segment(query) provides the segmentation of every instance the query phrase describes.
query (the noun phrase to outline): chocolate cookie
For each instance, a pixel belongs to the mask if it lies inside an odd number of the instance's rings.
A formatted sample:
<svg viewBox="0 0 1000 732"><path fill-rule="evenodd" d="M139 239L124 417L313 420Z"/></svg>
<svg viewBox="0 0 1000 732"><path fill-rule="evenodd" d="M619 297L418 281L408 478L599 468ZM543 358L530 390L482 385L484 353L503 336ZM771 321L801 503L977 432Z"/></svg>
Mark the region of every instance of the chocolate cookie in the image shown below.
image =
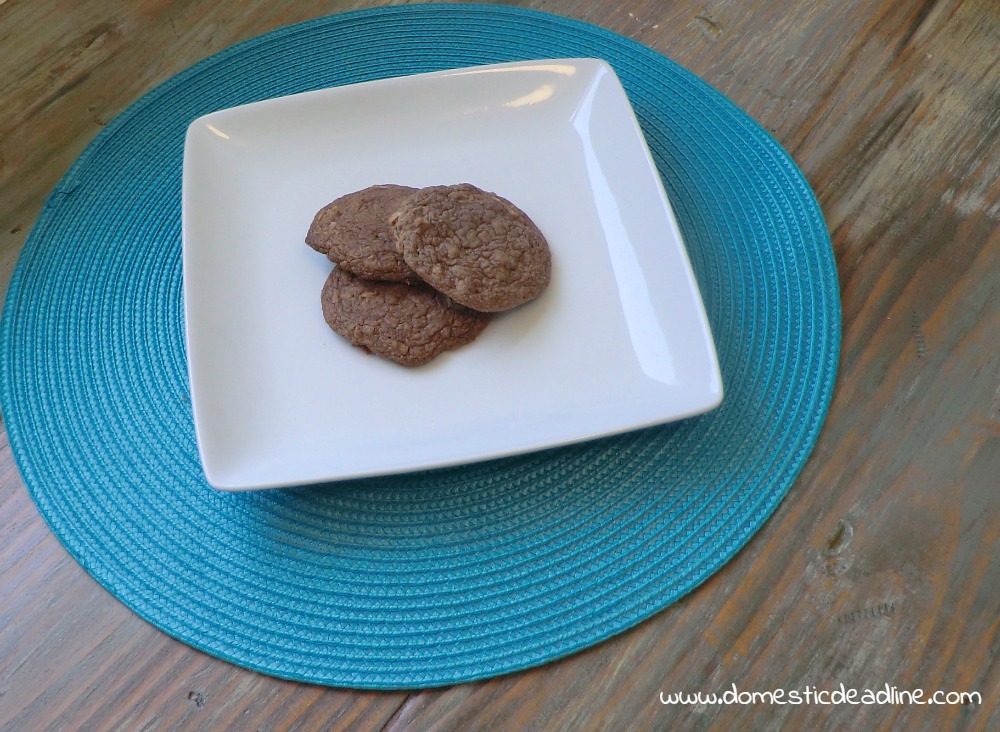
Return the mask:
<svg viewBox="0 0 1000 732"><path fill-rule="evenodd" d="M382 357L406 366L416 366L425 363L441 353L473 341L488 323L489 316L452 304L440 294L424 286L412 286L395 282L363 280L336 266L327 279L321 295L324 318L331 328L350 342Z"/></svg>
<svg viewBox="0 0 1000 732"><path fill-rule="evenodd" d="M551 271L551 255L545 238L527 215L507 200L469 184L426 187L407 197L390 219L392 232L405 263L434 288L461 304L481 312L493 312L507 310L537 297L549 283Z"/></svg>
<svg viewBox="0 0 1000 732"><path fill-rule="evenodd" d="M412 282L418 279L399 254L390 233L388 221L390 216L398 207L402 199L417 189L396 185L377 185L339 197L323 208L315 215L305 239L306 243L314 249L324 254L338 266L364 278L381 280Z"/></svg>

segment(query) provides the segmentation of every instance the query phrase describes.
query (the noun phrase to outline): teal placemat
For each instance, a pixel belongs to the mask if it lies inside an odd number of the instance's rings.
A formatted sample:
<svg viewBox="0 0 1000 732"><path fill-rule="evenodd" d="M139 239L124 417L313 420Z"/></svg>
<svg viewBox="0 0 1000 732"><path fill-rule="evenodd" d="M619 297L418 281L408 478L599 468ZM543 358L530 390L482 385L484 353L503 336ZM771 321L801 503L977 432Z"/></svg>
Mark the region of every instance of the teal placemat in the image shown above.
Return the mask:
<svg viewBox="0 0 1000 732"><path fill-rule="evenodd" d="M839 289L828 234L813 195L788 155L752 120L696 77L644 46L599 28L537 12L499 6L414 5L357 11L281 29L218 53L151 91L108 125L55 188L24 249L10 286L2 321L0 398L15 458L40 512L78 562L123 603L163 631L208 653L275 676L347 687L414 688L488 677L540 664L604 640L666 607L709 577L751 538L789 490L814 444L831 397L840 341ZM723 406L706 416L597 442L465 467L326 486L244 494L217 493L205 483L198 459L188 394L181 282L181 174L184 134L189 121L210 111L275 96L394 75L513 60L585 56L604 58L616 69L636 110L678 218L713 327L726 390Z"/></svg>

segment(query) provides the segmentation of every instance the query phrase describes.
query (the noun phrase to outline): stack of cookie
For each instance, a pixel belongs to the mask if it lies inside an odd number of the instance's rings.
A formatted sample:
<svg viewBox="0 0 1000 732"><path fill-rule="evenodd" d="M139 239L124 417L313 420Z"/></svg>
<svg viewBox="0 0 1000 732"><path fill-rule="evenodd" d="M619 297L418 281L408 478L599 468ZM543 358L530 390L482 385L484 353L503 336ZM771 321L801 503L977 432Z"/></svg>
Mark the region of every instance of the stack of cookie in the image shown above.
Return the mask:
<svg viewBox="0 0 1000 732"><path fill-rule="evenodd" d="M321 293L323 316L330 327L354 345L408 367L422 365L441 353L471 342L484 330L492 313L509 310L536 298L550 282L551 256L546 239L526 214L507 200L467 183L418 189L396 185L377 185L342 196L318 211L306 235L306 243L329 258L335 265Z"/></svg>

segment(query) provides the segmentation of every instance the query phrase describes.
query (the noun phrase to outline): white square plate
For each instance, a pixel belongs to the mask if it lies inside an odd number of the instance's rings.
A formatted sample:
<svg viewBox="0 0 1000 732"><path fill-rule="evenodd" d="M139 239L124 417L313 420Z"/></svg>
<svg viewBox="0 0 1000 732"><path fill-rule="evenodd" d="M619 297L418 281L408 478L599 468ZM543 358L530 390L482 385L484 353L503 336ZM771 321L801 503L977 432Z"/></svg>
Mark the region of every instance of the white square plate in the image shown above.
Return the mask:
<svg viewBox="0 0 1000 732"><path fill-rule="evenodd" d="M209 483L220 489L241 490L305 484L457 464L561 445L675 420L710 410L722 400L722 382L705 312L670 205L626 95L610 65L595 59L562 59L485 66L374 81L284 97L215 112L194 121L187 131L183 175L183 268L187 342L193 410L201 459ZM531 217L548 239L553 255L553 281L539 299L496 317L475 342L410 369L367 355L332 332L323 320L318 296L332 265L303 242L314 212L344 193L387 182L417 187L466 181L510 199Z"/></svg>

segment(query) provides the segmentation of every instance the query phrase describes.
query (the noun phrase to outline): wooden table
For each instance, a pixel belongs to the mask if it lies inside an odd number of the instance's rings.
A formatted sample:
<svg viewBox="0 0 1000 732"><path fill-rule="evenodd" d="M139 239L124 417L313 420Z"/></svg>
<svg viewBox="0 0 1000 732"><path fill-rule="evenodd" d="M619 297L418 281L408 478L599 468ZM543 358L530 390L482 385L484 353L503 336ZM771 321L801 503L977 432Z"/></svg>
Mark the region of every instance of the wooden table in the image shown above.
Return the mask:
<svg viewBox="0 0 1000 732"><path fill-rule="evenodd" d="M848 729L1000 729L1000 196L1000 6L993 0L524 0L513 3L588 21L647 44L696 72L769 129L794 157L815 190L832 234L843 297L843 347L835 396L819 442L793 490L759 534L733 561L693 594L628 633L564 660L496 680L416 693L368 693L316 687L267 678L195 652L146 624L96 584L50 534L26 492L2 432L0 447L0 730L624 729ZM101 127L150 88L207 55L280 25L378 3L361 0L303 0L296 3L213 1L0 0L0 281L4 285L48 192ZM660 696L676 692L831 691L849 689L978 692L981 699L946 706L805 704L665 705Z"/></svg>

